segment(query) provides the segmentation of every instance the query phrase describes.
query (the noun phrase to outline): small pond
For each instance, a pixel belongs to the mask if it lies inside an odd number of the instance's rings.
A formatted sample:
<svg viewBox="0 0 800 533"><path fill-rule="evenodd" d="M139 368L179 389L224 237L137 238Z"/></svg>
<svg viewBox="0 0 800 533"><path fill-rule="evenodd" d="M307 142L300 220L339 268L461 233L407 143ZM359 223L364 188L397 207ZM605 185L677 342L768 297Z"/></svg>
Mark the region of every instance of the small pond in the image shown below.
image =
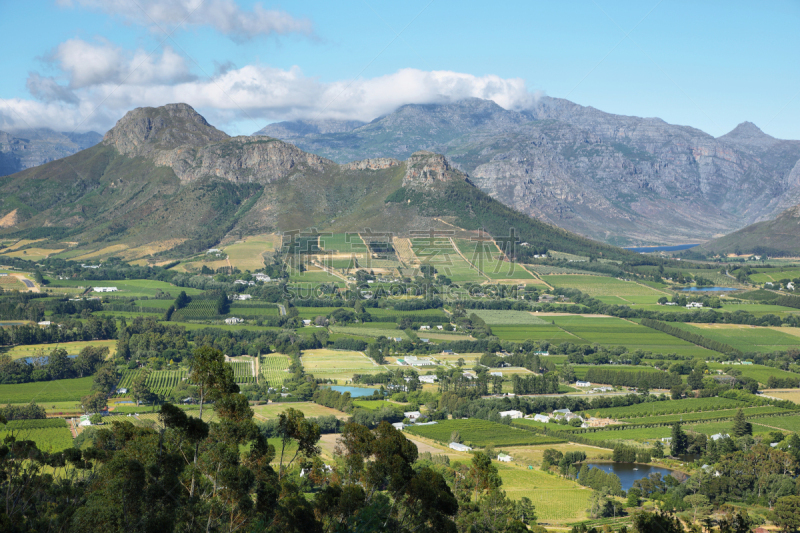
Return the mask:
<svg viewBox="0 0 800 533"><path fill-rule="evenodd" d="M24 361L28 364L33 364L35 360L40 360L42 364L47 364L49 361L49 357L50 356L47 355L36 358L38 357L28 357L24 358ZM77 358L77 355L68 355L67 357L71 359Z"/></svg>
<svg viewBox="0 0 800 533"><path fill-rule="evenodd" d="M737 291L742 289L731 288L729 287L691 287L687 288L681 289L681 291L690 292L722 292Z"/></svg>
<svg viewBox="0 0 800 533"><path fill-rule="evenodd" d="M368 396L372 396L377 389L361 387L343 386L333 385L335 386L330 386L330 389L342 393L349 392L352 398Z"/></svg>
<svg viewBox="0 0 800 533"><path fill-rule="evenodd" d="M635 481L641 479L646 478L651 474L657 472L661 474L662 478L674 472L669 469L642 464L632 463L600 463L586 462L589 468L598 468L608 473L614 473L620 478L622 489L626 491L630 489Z"/></svg>

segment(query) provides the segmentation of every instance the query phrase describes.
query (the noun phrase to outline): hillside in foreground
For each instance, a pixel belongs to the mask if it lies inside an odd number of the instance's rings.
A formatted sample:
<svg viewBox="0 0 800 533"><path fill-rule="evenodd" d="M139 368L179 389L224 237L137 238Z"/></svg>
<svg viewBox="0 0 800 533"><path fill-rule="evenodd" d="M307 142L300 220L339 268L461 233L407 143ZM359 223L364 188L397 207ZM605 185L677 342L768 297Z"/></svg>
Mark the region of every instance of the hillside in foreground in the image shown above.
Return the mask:
<svg viewBox="0 0 800 533"><path fill-rule="evenodd" d="M759 255L782 256L800 256L800 205L796 205L779 214L775 219L756 223L725 236L703 244L702 249L712 253L727 254L734 253L738 255L742 253L754 253Z"/></svg>

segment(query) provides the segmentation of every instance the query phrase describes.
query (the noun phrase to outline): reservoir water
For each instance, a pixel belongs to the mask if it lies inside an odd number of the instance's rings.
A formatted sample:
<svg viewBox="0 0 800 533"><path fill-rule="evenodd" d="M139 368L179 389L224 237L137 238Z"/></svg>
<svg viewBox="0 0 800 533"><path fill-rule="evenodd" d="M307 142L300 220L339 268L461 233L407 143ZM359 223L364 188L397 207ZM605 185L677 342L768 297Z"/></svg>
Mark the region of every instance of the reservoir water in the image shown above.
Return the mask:
<svg viewBox="0 0 800 533"><path fill-rule="evenodd" d="M372 396L377 389L361 387L343 386L334 385L329 388L343 394L348 391L353 398L368 396Z"/></svg>
<svg viewBox="0 0 800 533"><path fill-rule="evenodd" d="M646 478L652 473L660 473L662 478L673 473L669 469L642 464L632 463L598 463L586 462L587 466L591 468L598 468L607 473L614 473L620 478L622 489L626 491L630 489L635 481Z"/></svg>
<svg viewBox="0 0 800 533"><path fill-rule="evenodd" d="M698 244L686 244L682 245L663 246L643 247L635 247L625 248L625 249L640 253L654 252L663 251L679 251L689 249L700 245Z"/></svg>

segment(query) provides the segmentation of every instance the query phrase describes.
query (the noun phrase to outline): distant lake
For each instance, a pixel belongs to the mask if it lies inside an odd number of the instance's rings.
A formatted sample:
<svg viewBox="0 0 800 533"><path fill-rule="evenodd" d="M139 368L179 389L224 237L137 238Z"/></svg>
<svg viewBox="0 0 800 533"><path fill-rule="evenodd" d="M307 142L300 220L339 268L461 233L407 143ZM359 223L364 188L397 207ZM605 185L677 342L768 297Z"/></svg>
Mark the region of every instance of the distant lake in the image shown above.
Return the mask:
<svg viewBox="0 0 800 533"><path fill-rule="evenodd" d="M625 249L633 251L640 253L652 252L665 251L679 251L689 249L700 245L698 244L685 244L683 245L664 246L644 247L637 247L625 248Z"/></svg>
<svg viewBox="0 0 800 533"><path fill-rule="evenodd" d="M632 463L590 463L586 463L589 468L598 468L607 473L614 473L620 478L622 489L628 491L636 480L647 478L652 473L660 473L662 478L673 473L673 471L669 469L642 464Z"/></svg>
<svg viewBox="0 0 800 533"><path fill-rule="evenodd" d="M49 356L43 356L41 357L28 357L24 358L24 361L28 364L33 364L34 360L41 359L43 364L47 364L49 360ZM68 355L68 358L73 359L77 357L77 355Z"/></svg>
<svg viewBox="0 0 800 533"><path fill-rule="evenodd" d="M732 288L726 287L691 287L687 288L681 289L681 291L692 292L725 292L743 290L741 289Z"/></svg>
<svg viewBox="0 0 800 533"><path fill-rule="evenodd" d="M374 392L379 389L366 388L364 387L340 386L336 385L337 386L330 386L330 389L342 393L349 392L352 398L368 396L372 396Z"/></svg>

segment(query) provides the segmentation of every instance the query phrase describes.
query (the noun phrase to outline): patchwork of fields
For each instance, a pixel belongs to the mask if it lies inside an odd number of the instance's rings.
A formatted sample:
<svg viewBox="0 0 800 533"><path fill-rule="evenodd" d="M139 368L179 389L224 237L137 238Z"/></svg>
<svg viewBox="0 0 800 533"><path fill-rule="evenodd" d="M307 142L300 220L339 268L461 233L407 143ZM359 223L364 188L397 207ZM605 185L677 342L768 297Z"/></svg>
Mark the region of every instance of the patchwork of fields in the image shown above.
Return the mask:
<svg viewBox="0 0 800 533"><path fill-rule="evenodd" d="M670 323L682 329L731 346L743 352L765 352L784 351L790 348L798 346L798 338L772 328L730 324L700 324Z"/></svg>

